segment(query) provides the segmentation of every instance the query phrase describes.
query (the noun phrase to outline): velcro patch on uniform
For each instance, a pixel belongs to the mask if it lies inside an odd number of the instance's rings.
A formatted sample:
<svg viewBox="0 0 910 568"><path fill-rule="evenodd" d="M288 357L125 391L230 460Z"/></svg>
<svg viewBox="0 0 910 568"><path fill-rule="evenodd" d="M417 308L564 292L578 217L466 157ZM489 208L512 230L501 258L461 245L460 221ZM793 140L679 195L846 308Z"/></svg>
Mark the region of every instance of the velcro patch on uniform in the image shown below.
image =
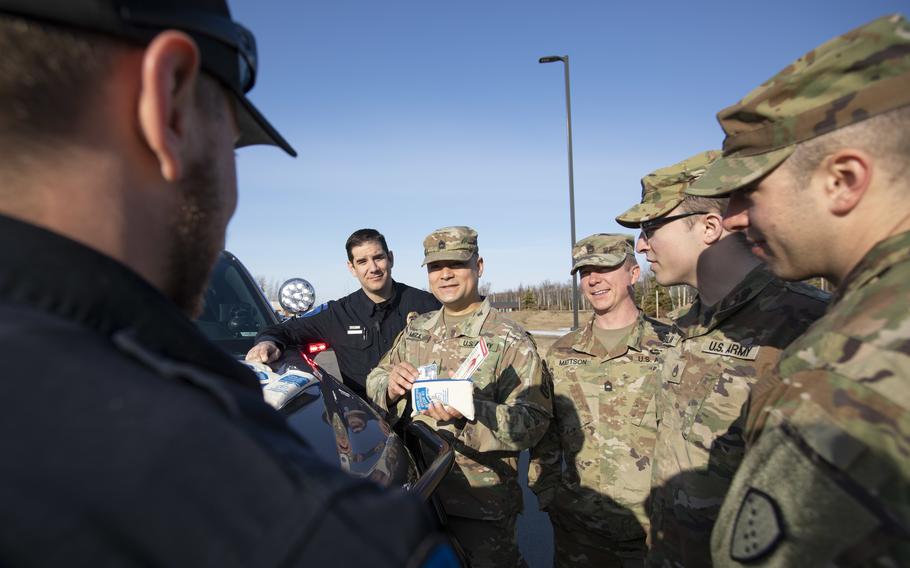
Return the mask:
<svg viewBox="0 0 910 568"><path fill-rule="evenodd" d="M561 359L558 361L558 365L561 366L588 365L590 362L590 360L581 358L568 358L566 359Z"/></svg>
<svg viewBox="0 0 910 568"><path fill-rule="evenodd" d="M407 334L407 339L415 341L428 341L430 337L430 334L424 331L408 331Z"/></svg>
<svg viewBox="0 0 910 568"><path fill-rule="evenodd" d="M681 339L681 335L675 332L667 333L663 339L663 343L668 346L674 347L679 344Z"/></svg>
<svg viewBox="0 0 910 568"><path fill-rule="evenodd" d="M730 549L730 558L740 562L747 562L756 560L765 556L773 551L784 537L784 533L779 507L773 498L765 493L751 487L745 495L734 523L732 539Z"/></svg>
<svg viewBox="0 0 910 568"><path fill-rule="evenodd" d="M361 326L348 326L347 333L349 335L358 335L362 334L362 330Z"/></svg>
<svg viewBox="0 0 910 568"><path fill-rule="evenodd" d="M760 347L757 345L753 346L748 344L744 344L731 341L720 341L712 340L704 343L702 347L702 352L717 355L730 356L736 358L747 360L756 360Z"/></svg>

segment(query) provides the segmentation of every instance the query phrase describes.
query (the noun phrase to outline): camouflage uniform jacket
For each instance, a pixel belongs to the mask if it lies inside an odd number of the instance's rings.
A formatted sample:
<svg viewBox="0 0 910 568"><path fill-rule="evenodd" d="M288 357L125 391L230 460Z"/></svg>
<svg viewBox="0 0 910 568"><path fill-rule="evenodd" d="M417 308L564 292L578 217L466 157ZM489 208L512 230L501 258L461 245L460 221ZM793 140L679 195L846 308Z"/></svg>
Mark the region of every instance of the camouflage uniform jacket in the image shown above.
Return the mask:
<svg viewBox="0 0 910 568"><path fill-rule="evenodd" d="M560 515L570 515L581 524L590 528L590 536L597 539L629 540L645 537L648 524L644 503L649 493L651 477L650 457L654 447L656 428L654 401L666 325L641 314L627 341L608 352L594 334L594 317L582 328L563 336L549 350L545 362L552 383L554 418L542 440L531 452L529 484L538 497L542 509L558 510ZM566 472L560 467L564 459L567 467Z"/></svg>
<svg viewBox="0 0 910 568"><path fill-rule="evenodd" d="M775 277L762 265L752 271L723 299L708 309L697 299L688 311L677 320L667 342L669 348L664 355L661 387L657 399L658 432L652 468L652 495L650 504L652 547L649 559L652 564L699 566L710 563L709 537L721 504L744 453L744 409L752 386L760 376L769 372L777 362L781 351L825 311L827 295L810 286L785 282Z"/></svg>
<svg viewBox="0 0 910 568"><path fill-rule="evenodd" d="M388 372L397 363L406 361L416 366L437 362L439 377L447 377L456 370L480 340L486 341L490 354L473 376L474 386L475 420L470 422L464 420L442 423L422 414L413 419L424 421L441 433L448 432L456 451L456 465L437 490L448 514L479 519L500 519L516 514L522 509L521 491L517 482L517 460L519 452L535 444L547 429L552 407L548 392L544 390L541 362L534 343L522 328L504 317L485 300L476 312L456 326L453 334L442 324L441 310L421 315L408 324L389 351L367 378L367 394L374 403L388 411L390 421L397 421L406 407L406 397L389 407L387 397Z"/></svg>
<svg viewBox="0 0 910 568"><path fill-rule="evenodd" d="M853 565L910 566L910 231L877 244L842 283L827 314L784 352L762 400L754 399L748 418L749 451L725 501L712 540L712 554L717 565L793 565L808 562L814 565Z"/></svg>

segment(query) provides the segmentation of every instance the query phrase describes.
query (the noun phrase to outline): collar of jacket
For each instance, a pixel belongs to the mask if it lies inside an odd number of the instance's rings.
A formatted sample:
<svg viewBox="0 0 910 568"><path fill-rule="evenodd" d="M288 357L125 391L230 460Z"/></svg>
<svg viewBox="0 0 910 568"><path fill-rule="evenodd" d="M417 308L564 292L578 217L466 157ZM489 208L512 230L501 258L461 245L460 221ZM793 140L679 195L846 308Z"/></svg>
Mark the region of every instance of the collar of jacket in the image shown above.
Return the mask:
<svg viewBox="0 0 910 568"><path fill-rule="evenodd" d="M599 358L603 361L609 360L623 355L630 350L641 351L641 342L643 334L644 318L644 314L639 310L638 317L626 343L615 346L612 351L608 351L604 345L594 336L594 325L595 315L591 317L579 335L577 341L572 345L572 349L578 352L587 354Z"/></svg>
<svg viewBox="0 0 910 568"><path fill-rule="evenodd" d="M681 315L676 321L674 326L679 334L685 338L692 338L707 334L718 327L727 319L759 295L776 277L762 264L755 268L720 301L714 306L706 308L697 297L688 311Z"/></svg>
<svg viewBox="0 0 910 568"><path fill-rule="evenodd" d="M401 296L399 288L402 286L393 280L391 289L392 293L389 299L379 303L377 303L370 299L362 288L356 291L353 295L353 299L356 304L357 311L372 316L379 310L386 311L392 311L398 304Z"/></svg>
<svg viewBox="0 0 910 568"><path fill-rule="evenodd" d="M480 305L475 312L455 326L455 332L452 337L466 336L474 338L479 337L483 326L490 314L495 310L490 304L488 299L484 298ZM445 339L449 338L447 326L442 325L442 315L445 308L443 307L426 320L420 328L432 332L436 335Z"/></svg>
<svg viewBox="0 0 910 568"><path fill-rule="evenodd" d="M253 373L207 340L194 324L172 302L133 271L111 258L75 241L39 227L0 215L0 242L16 244L0 247L0 301L44 311L75 323L106 337L125 331L137 342L168 358L199 367L257 389L258 383Z"/></svg>
<svg viewBox="0 0 910 568"><path fill-rule="evenodd" d="M832 297L831 305L838 303L842 298L850 293L863 287L893 266L907 260L910 256L910 230L893 236L878 243L870 249L857 265L849 272Z"/></svg>

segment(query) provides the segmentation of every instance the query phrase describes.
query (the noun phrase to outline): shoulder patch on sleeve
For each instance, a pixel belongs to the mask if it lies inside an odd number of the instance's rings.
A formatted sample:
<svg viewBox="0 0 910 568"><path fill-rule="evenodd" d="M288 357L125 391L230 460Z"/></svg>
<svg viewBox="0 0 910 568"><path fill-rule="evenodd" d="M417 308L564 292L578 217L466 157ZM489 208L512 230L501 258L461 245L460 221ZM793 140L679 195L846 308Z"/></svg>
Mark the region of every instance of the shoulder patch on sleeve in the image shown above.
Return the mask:
<svg viewBox="0 0 910 568"><path fill-rule="evenodd" d="M774 551L784 537L784 530L782 525L779 507L773 498L765 493L751 487L744 497L734 523L730 552L730 557L734 560L741 562L747 562L759 559Z"/></svg>
<svg viewBox="0 0 910 568"><path fill-rule="evenodd" d="M302 317L310 317L322 312L328 307L328 303L326 302L314 308L302 315Z"/></svg>

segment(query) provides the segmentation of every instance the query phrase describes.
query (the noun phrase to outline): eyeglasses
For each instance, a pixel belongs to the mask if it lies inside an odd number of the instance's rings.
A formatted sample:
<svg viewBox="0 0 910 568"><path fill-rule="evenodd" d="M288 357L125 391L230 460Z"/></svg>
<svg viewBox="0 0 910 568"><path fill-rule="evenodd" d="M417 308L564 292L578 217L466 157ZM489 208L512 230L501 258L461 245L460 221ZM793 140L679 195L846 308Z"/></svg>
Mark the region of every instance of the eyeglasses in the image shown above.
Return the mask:
<svg viewBox="0 0 910 568"><path fill-rule="evenodd" d="M702 215L710 213L706 211L698 211L696 212L689 212L677 215L659 218L641 222L640 227L643 236L645 240L650 240L657 229L667 224L676 220L696 215Z"/></svg>

